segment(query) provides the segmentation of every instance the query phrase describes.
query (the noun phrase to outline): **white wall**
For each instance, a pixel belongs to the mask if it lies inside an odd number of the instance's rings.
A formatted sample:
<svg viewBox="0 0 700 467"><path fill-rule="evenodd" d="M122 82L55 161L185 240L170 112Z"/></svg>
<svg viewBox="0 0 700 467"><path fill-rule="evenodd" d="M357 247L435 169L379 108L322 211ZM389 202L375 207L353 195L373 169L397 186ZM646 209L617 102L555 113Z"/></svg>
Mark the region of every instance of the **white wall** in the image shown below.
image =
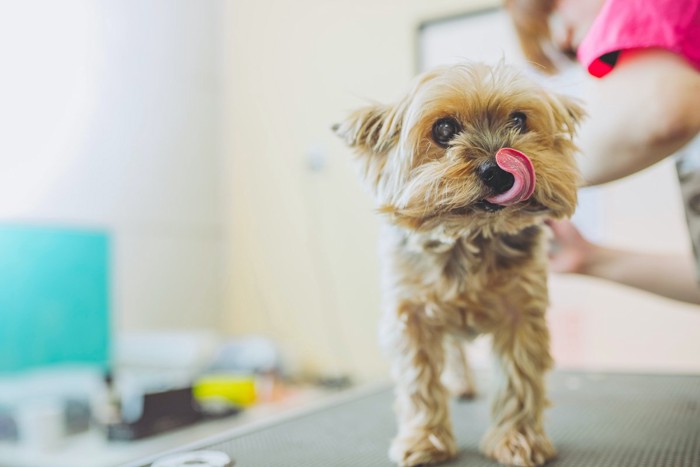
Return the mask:
<svg viewBox="0 0 700 467"><path fill-rule="evenodd" d="M136 0L71 0L58 2L31 0L0 3L0 133L0 221L25 221L33 223L99 227L111 231L114 241L114 312L118 329L217 327L223 300L222 282L224 235L220 146L223 91L221 1L158 0L145 2Z"/></svg>
<svg viewBox="0 0 700 467"><path fill-rule="evenodd" d="M181 0L67 0L60 2L32 0L0 3L0 219L103 227L113 232L115 241L115 311L119 330L210 328L235 334L260 333L275 338L304 371L347 372L363 377L385 374L386 365L377 347L376 330L380 297L376 248L378 221L356 175L350 152L329 131L330 125L367 100L391 101L399 97L415 73L416 28L426 20L499 4L494 0L363 0L339 2L325 0L209 1ZM564 327L596 305L579 280L555 279L552 301L572 318L553 323ZM571 336L595 350L594 361L625 365L636 347L629 344L612 358L601 358L599 334L588 324ZM656 309L668 307L667 301L636 294L619 320L632 323L638 317L651 324ZM664 247L658 232L641 228L635 219L633 230L640 235L611 234L612 242ZM639 205L641 215L658 208L666 225L678 225L678 212L655 196L653 205ZM694 328L687 308L675 307L685 343ZM602 287L596 303L611 303L624 293ZM620 204L605 206L605 219L622 219ZM676 234L671 246L682 250L688 245ZM595 319L608 320L603 307Z"/></svg>

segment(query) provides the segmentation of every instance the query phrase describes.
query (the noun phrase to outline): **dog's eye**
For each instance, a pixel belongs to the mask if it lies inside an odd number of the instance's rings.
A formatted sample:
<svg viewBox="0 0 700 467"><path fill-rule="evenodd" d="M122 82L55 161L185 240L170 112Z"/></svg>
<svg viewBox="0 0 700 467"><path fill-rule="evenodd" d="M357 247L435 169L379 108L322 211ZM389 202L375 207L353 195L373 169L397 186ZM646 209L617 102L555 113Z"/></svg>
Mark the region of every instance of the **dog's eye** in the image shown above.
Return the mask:
<svg viewBox="0 0 700 467"><path fill-rule="evenodd" d="M517 129L519 133L524 133L528 131L526 120L527 119L526 115L522 112L515 112L510 115L510 122L513 127Z"/></svg>
<svg viewBox="0 0 700 467"><path fill-rule="evenodd" d="M454 137L460 129L459 125L453 118L443 118L436 121L433 126L432 130L433 140L441 146L446 147Z"/></svg>

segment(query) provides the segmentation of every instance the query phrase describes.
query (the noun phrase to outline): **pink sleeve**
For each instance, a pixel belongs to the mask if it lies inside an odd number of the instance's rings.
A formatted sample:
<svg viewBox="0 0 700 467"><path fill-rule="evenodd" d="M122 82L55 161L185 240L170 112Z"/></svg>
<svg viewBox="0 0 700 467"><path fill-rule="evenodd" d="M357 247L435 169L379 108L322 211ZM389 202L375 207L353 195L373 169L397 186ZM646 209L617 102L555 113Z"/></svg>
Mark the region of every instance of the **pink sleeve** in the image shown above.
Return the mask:
<svg viewBox="0 0 700 467"><path fill-rule="evenodd" d="M607 0L586 36L580 45L577 52L579 62L586 67L590 74L597 77L602 77L609 73L615 66L619 52L626 50L649 48L663 48L682 55L692 65L700 71L700 0Z"/></svg>

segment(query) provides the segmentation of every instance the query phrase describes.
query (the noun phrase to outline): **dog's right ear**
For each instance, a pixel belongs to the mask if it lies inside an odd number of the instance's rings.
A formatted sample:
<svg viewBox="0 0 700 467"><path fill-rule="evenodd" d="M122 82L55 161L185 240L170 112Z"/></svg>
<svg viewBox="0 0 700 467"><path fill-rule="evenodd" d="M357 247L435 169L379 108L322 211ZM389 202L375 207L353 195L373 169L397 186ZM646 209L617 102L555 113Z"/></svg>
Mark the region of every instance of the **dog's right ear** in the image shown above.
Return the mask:
<svg viewBox="0 0 700 467"><path fill-rule="evenodd" d="M368 106L355 111L344 121L332 127L333 131L345 141L351 147L361 153L378 155L384 154L398 143L401 127L402 113L397 107L378 105Z"/></svg>

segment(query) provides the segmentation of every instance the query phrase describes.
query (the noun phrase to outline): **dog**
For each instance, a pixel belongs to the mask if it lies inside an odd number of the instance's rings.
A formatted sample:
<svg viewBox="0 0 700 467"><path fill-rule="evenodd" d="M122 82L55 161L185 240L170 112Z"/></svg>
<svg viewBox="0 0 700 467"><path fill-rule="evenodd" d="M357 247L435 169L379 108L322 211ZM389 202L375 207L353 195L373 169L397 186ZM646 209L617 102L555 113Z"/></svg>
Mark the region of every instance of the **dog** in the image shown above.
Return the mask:
<svg viewBox="0 0 700 467"><path fill-rule="evenodd" d="M549 348L550 340L545 315L548 304L546 253L546 218L569 218L575 210L579 177L575 160L575 131L585 112L574 99L550 93L506 64L491 66L477 63L464 63L427 72L417 79L411 91L395 105L370 104L356 111L332 129L356 152L362 178L372 194L383 219L381 246L383 265L383 316L379 330L383 346L390 354L395 385L398 432L389 451L391 459L402 466L438 463L457 456L448 405L449 393L465 398L473 397L476 391L464 348L466 340L480 334L492 334L494 354L498 357L503 382L493 405L493 421L480 446L485 455L505 465L538 466L555 457L555 451L543 428L543 411L548 405L544 377L553 364Z"/></svg>

